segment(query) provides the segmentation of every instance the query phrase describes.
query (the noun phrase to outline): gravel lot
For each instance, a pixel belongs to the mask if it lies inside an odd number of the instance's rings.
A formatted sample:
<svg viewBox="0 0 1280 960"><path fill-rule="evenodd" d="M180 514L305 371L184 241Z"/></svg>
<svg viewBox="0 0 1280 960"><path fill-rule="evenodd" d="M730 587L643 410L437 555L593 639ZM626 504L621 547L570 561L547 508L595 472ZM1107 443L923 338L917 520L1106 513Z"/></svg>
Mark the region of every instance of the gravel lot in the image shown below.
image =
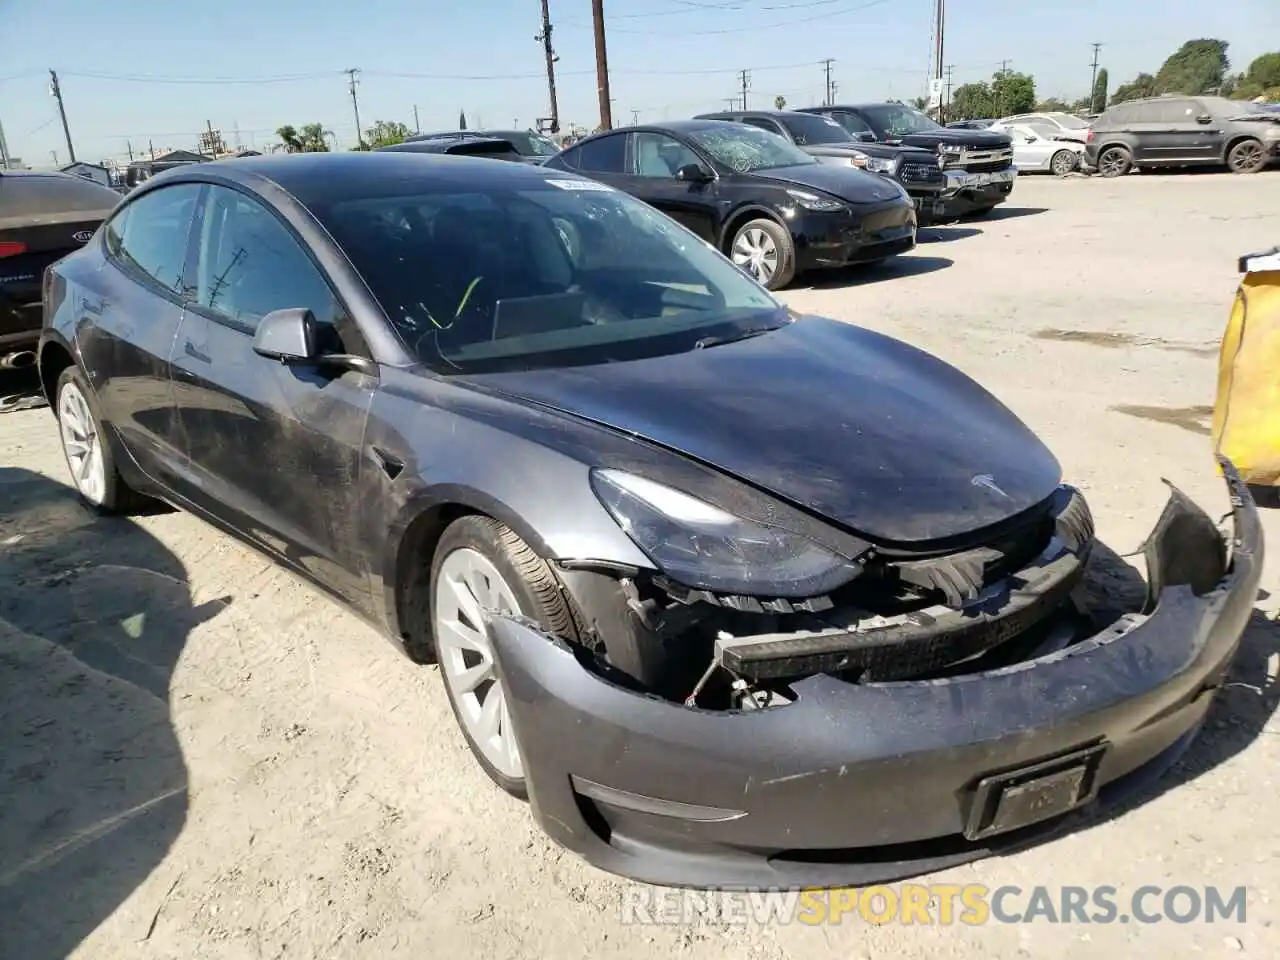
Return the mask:
<svg viewBox="0 0 1280 960"><path fill-rule="evenodd" d="M71 499L48 410L0 415L0 812L0 955L27 960L60 957L125 958L422 957L440 949L453 956L774 958L1033 957L1280 955L1280 838L1269 816L1279 787L1277 580L1272 566L1233 679L1197 746L1140 806L1102 817L1057 842L931 877L941 883L1115 885L1122 897L1144 884L1249 886L1246 924L871 926L854 916L838 926L736 926L713 920L659 928L623 925L620 903L630 885L594 870L544 840L523 805L493 789L466 752L433 668L415 668L367 627L246 549L184 514L165 513L132 522L94 520ZM1226 505L1207 439L1217 345L1234 289L1236 255L1280 243L1280 172L1257 175L1132 176L1123 180L1023 178L1011 203L986 222L925 230L917 252L882 270L827 279L785 294L795 307L865 324L932 350L980 379L1045 437L1092 502L1101 537L1122 555L1136 549L1164 503L1163 476L1221 513ZM1274 539L1280 518L1264 518Z"/></svg>

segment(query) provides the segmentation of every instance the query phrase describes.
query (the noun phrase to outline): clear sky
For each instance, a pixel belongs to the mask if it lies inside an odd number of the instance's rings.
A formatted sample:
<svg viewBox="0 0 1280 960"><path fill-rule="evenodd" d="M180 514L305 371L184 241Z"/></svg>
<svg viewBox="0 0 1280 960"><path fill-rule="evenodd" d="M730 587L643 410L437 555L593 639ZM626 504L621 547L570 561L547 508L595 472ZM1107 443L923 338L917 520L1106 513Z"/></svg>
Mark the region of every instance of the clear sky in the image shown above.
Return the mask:
<svg viewBox="0 0 1280 960"><path fill-rule="evenodd" d="M530 125L548 109L537 0L114 0L0 0L0 115L11 153L34 165L67 158L47 70L58 69L78 159L126 158L127 147L190 147L208 121L233 144L264 146L279 125L321 122L346 146L357 138L345 68L360 67L359 107L363 127L381 118L413 124L416 104L421 129L452 128L464 108L470 126ZM779 93L795 106L821 101L824 79L820 60L831 56L840 99L920 96L927 86L934 0L605 0L614 124L676 118L719 107L738 91L737 70L751 69L749 103L768 107ZM1072 0L950 0L944 62L955 65L954 83L986 78L1007 59L1009 68L1034 74L1040 96L1080 97L1088 91L1092 41L1104 42L1101 58L1114 87L1141 70L1153 72L1182 41L1202 36L1225 39L1237 70L1262 51L1280 49L1280 0L1114 0L1092 4ZM550 0L562 126L598 122L590 0Z"/></svg>

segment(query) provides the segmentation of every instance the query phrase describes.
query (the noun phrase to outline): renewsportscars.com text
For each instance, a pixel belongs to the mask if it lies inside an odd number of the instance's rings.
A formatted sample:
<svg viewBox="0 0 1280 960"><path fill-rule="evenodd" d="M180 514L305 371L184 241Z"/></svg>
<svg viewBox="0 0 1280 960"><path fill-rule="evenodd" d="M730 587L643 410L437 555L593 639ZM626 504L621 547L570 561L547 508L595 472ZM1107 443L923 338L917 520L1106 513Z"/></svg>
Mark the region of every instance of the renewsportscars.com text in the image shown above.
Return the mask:
<svg viewBox="0 0 1280 960"><path fill-rule="evenodd" d="M859 889L726 892L634 887L624 893L621 906L623 924L684 924L700 922L821 925L848 922L912 925L966 925L1034 923L1058 924L1167 923L1183 924L1246 921L1246 888L1179 885L1164 887L1146 884L1126 893L1113 886L1001 886L992 888L979 884L905 884L897 887L875 886Z"/></svg>

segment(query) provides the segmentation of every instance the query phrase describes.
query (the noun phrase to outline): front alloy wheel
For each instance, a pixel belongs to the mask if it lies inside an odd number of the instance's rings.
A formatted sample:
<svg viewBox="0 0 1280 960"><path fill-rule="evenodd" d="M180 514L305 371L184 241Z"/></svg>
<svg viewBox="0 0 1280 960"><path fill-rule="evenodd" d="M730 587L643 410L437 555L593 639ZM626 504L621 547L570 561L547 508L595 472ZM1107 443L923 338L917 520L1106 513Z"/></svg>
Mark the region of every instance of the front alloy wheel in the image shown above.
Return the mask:
<svg viewBox="0 0 1280 960"><path fill-rule="evenodd" d="M733 261L745 269L761 284L768 287L777 273L779 265L779 251L773 239L762 227L750 226L741 231L734 240L732 251Z"/></svg>
<svg viewBox="0 0 1280 960"><path fill-rule="evenodd" d="M1228 154L1228 166L1231 171L1238 174L1255 173L1261 171L1266 163L1266 155L1262 144L1255 140L1245 140L1235 145Z"/></svg>

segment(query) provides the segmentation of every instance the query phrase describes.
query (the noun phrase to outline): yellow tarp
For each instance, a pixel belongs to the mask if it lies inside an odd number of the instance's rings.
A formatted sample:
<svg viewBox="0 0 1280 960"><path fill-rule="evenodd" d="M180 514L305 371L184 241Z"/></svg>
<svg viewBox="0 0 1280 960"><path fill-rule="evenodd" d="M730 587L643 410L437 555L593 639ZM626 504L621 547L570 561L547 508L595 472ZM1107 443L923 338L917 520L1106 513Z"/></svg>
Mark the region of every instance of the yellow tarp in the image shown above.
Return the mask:
<svg viewBox="0 0 1280 960"><path fill-rule="evenodd" d="M1245 274L1238 289L1221 347L1217 390L1212 429L1214 448L1233 462L1245 483L1266 486L1280 486L1280 270L1269 269Z"/></svg>

